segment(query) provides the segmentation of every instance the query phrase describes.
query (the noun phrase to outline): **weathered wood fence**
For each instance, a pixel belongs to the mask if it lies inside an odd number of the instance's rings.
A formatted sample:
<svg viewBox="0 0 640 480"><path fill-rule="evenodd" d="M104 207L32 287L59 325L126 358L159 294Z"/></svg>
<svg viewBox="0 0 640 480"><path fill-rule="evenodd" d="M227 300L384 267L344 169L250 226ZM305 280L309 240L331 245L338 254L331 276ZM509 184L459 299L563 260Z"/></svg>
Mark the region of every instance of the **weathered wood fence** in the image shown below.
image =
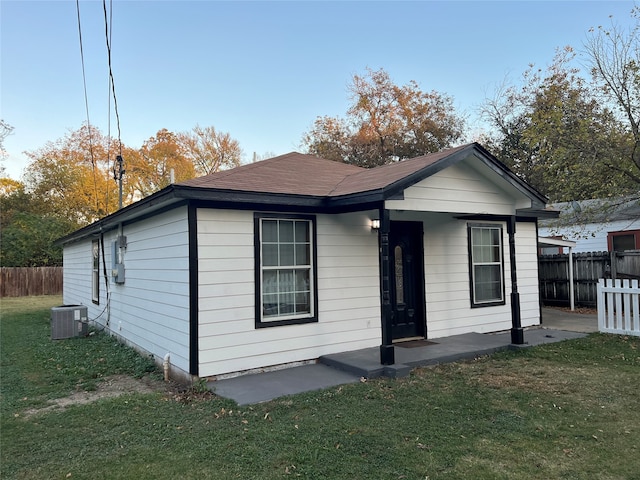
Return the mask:
<svg viewBox="0 0 640 480"><path fill-rule="evenodd" d="M598 280L602 278L621 279L640 279L640 250L620 252L599 252L573 253L574 291L576 306L596 308L597 304L597 292ZM569 306L569 254L560 255L540 255L539 263L540 294L543 305L550 306Z"/></svg>
<svg viewBox="0 0 640 480"><path fill-rule="evenodd" d="M41 295L57 295L62 294L63 276L63 267L58 266L56 267L0 267L0 297L15 297Z"/></svg>
<svg viewBox="0 0 640 480"><path fill-rule="evenodd" d="M600 332L640 336L640 289L638 285L638 280L625 280L600 279L597 289L597 295L598 323Z"/></svg>

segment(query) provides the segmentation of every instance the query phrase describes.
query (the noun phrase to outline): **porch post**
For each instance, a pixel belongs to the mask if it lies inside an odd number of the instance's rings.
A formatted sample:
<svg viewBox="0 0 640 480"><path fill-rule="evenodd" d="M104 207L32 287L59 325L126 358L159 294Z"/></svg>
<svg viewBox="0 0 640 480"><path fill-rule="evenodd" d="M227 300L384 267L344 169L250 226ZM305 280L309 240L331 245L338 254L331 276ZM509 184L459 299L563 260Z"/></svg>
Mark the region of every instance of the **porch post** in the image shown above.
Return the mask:
<svg viewBox="0 0 640 480"><path fill-rule="evenodd" d="M511 286L511 314L512 318L511 339L511 343L519 345L524 344L524 333L521 324L521 316L520 301L517 284L516 252L515 248L516 216L511 216L507 223L507 230L509 238L509 247Z"/></svg>
<svg viewBox="0 0 640 480"><path fill-rule="evenodd" d="M390 294L390 284L389 243L390 221L389 212L385 209L383 204L379 211L380 218L379 241L379 258L380 280L381 310L382 343L380 347L380 363L383 365L393 365L395 362L395 355L393 343L392 328L392 312Z"/></svg>

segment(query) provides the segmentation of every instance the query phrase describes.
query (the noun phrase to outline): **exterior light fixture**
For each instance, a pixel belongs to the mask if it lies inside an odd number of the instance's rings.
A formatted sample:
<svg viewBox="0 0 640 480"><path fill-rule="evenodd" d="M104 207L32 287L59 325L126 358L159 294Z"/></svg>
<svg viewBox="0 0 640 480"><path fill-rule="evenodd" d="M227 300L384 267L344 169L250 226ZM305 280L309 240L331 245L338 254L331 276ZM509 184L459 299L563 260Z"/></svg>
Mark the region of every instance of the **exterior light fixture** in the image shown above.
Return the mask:
<svg viewBox="0 0 640 480"><path fill-rule="evenodd" d="M374 230L378 230L380 227L380 220L378 219L372 219L371 224L371 229Z"/></svg>

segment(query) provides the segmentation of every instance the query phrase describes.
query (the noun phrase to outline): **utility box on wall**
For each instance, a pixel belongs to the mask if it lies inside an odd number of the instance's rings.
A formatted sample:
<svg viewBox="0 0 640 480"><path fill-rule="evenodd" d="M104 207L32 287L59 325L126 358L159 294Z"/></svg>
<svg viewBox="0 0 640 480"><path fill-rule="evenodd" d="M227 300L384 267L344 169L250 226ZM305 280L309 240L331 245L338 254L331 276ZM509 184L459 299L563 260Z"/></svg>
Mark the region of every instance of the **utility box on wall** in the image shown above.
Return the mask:
<svg viewBox="0 0 640 480"><path fill-rule="evenodd" d="M88 324L87 307L82 305L64 305L51 308L51 339L53 340L84 336L88 335Z"/></svg>

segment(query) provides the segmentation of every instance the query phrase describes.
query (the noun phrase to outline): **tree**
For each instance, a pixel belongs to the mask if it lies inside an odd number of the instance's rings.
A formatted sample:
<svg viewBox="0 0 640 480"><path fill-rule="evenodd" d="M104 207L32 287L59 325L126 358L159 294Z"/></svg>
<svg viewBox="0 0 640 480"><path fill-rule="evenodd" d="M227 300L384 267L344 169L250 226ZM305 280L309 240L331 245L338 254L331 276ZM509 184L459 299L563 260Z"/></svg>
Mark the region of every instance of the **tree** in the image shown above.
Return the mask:
<svg viewBox="0 0 640 480"><path fill-rule="evenodd" d="M7 155L7 154L4 148L4 141L6 137L10 135L14 129L14 127L8 124L4 119L0 119L0 161L4 161ZM4 173L5 167L0 163L0 174Z"/></svg>
<svg viewBox="0 0 640 480"><path fill-rule="evenodd" d="M155 136L147 139L138 151L129 150L125 158L126 166L126 172L125 181L133 196L133 201L143 198L171 184L171 170L175 181L182 181L195 177L194 165L186 155L184 150L178 139L177 135L165 129L161 129Z"/></svg>
<svg viewBox="0 0 640 480"><path fill-rule="evenodd" d="M611 170L621 173L627 177L636 185L636 189L640 189L640 8L636 6L630 14L636 23L628 30L613 22L610 30L600 26L596 29L591 29L589 38L586 43L586 53L594 81L605 98L616 106L630 133L629 143L625 153L630 162L619 162L615 159L611 159L606 163Z"/></svg>
<svg viewBox="0 0 640 480"><path fill-rule="evenodd" d="M25 190L24 185L14 181L7 188L0 191L0 265L18 267L29 266L60 265L62 261L62 249L53 245L54 240L76 229L78 225L67 219L63 218L48 210L49 205Z"/></svg>
<svg viewBox="0 0 640 480"><path fill-rule="evenodd" d="M47 205L47 211L52 212L58 217L68 219L78 225L85 225L115 211L117 207L117 187L111 176L109 156L115 156L115 143L101 134L98 129L84 125L80 129L68 133L64 138L48 143L40 149L25 153L32 161L26 170L25 179L26 190Z"/></svg>
<svg viewBox="0 0 640 480"><path fill-rule="evenodd" d="M570 66L575 55L570 46L558 51L546 73L532 66L525 72L523 86L503 86L492 100L487 101L483 108L483 116L495 127L496 135L493 144L499 157L522 178L549 197L553 201L568 201L611 196L612 192L625 193L631 188L628 181L618 172L613 171L607 166L611 162L621 162L621 152L626 140L625 130L609 109L599 103L577 69Z"/></svg>
<svg viewBox="0 0 640 480"><path fill-rule="evenodd" d="M178 140L183 150L185 157L189 159L193 165L198 175L207 175L219 171L239 166L241 162L242 151L237 140L232 139L229 133L218 132L213 126L205 127L196 126L190 132L186 132L178 135Z"/></svg>
<svg viewBox="0 0 640 480"><path fill-rule="evenodd" d="M302 141L309 153L333 160L368 167L380 165L437 151L452 145L462 137L464 120L455 114L451 97L435 92L424 93L414 80L403 86L395 85L387 72L382 69L375 71L368 69L364 76L354 75L349 88L351 104L346 118L319 116L310 131L304 134Z"/></svg>

